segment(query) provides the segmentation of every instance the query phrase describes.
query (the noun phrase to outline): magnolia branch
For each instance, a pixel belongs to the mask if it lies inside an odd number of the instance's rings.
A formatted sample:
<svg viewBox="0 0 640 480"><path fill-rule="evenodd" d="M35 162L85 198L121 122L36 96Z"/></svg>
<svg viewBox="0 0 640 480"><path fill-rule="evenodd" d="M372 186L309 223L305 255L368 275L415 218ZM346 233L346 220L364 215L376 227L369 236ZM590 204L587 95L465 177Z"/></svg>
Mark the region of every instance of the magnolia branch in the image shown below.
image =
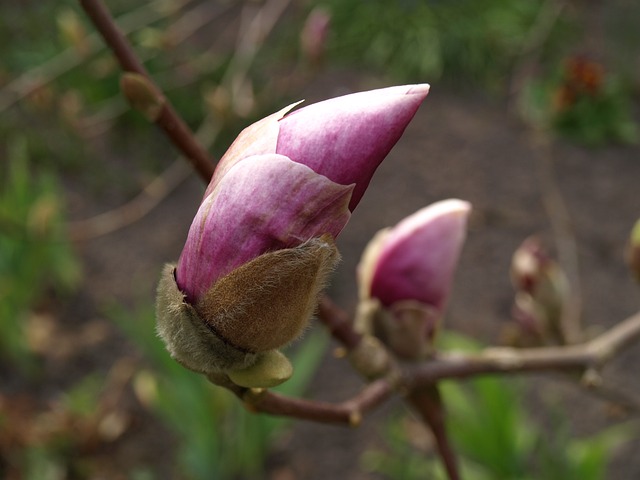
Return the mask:
<svg viewBox="0 0 640 480"><path fill-rule="evenodd" d="M242 399L251 412L283 416L323 423L333 423L355 426L359 425L363 416L383 403L395 393L403 396L410 392L414 392L408 397L415 408L420 407L420 402L411 401L415 393L433 387L439 380L468 378L488 374L514 374L552 371L561 372L584 373L585 384L591 373L598 370L640 338L640 311L601 335L584 344L561 347L547 347L527 349L501 348L488 348L479 354L444 353L422 363L401 366L393 363L392 369L383 376L366 385L356 396L341 403L331 403L290 397L264 389L243 389L236 386L226 386ZM348 350L352 350L353 340L362 337L352 329L347 314L328 300L323 299L319 312L320 320L328 326L336 339ZM620 402L625 409L635 409L640 403L623 392L615 392L615 396L601 391L594 385L586 385L598 396L610 401L625 400Z"/></svg>
<svg viewBox="0 0 640 480"><path fill-rule="evenodd" d="M489 348L477 355L453 354L441 354L433 361L407 368L404 372L407 385L411 387L448 378L464 378L484 374L510 374L530 372L557 371L575 371L580 372L597 371L628 347L640 339L640 311L592 340L582 344L562 347L546 347L525 349L505 348Z"/></svg>
<svg viewBox="0 0 640 480"><path fill-rule="evenodd" d="M488 348L477 354L455 353L440 353L433 359L421 363L402 365L393 363L390 371L365 386L357 396L340 403L331 403L288 397L268 390L227 387L243 400L252 412L284 416L323 423L335 423L356 426L360 423L362 416L380 405L395 393L402 396L431 387L440 380L468 378L487 374L515 374L541 372L559 372L582 373L586 384L593 374L631 345L640 339L640 311L589 342L578 345L524 349L506 348ZM347 314L329 300L323 298L319 310L319 318L346 349L352 352L360 343L353 340L363 337L352 329ZM619 391L611 396L608 389L601 393L595 385L586 385L602 398L612 401L623 399L622 407L634 409L640 402Z"/></svg>
<svg viewBox="0 0 640 480"><path fill-rule="evenodd" d="M162 94L160 90L151 80L146 70L134 52L126 38L118 28L108 10L101 0L80 0L81 5L118 60L124 71L136 73L145 77L159 100L160 109L153 119L156 124L161 128L174 144L189 160L193 167L207 183L211 177L214 169L213 162L208 153L196 140L194 135L170 103Z"/></svg>
<svg viewBox="0 0 640 480"><path fill-rule="evenodd" d="M394 391L393 385L385 379L379 379L365 386L358 395L346 401L336 404L325 402L288 397L271 391L259 389L251 389L235 392L245 403L252 412L291 417L323 423L334 423L358 426L361 422L363 415L374 409L390 397Z"/></svg>
<svg viewBox="0 0 640 480"><path fill-rule="evenodd" d="M362 335L355 331L349 318L348 314L339 307L327 296L323 296L320 301L318 308L318 318L325 326L333 337L339 342L348 350L353 350L358 346L362 339Z"/></svg>

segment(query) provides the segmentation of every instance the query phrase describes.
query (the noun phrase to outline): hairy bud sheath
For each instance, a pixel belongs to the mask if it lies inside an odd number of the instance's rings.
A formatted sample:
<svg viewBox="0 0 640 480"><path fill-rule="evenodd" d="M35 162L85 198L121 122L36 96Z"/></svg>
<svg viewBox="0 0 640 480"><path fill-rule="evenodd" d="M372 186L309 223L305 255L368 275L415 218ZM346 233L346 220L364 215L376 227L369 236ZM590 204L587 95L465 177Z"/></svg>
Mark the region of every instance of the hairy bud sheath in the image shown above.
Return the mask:
<svg viewBox="0 0 640 480"><path fill-rule="evenodd" d="M172 356L185 366L200 373L210 374L222 371L244 369L255 363L258 354L280 347L298 336L305 327L315 308L317 296L340 257L330 235L326 235L317 239L312 239L297 247L266 253L238 268L216 282L196 305L189 304L175 282L175 266L166 265L158 287L157 326L159 334L165 341Z"/></svg>

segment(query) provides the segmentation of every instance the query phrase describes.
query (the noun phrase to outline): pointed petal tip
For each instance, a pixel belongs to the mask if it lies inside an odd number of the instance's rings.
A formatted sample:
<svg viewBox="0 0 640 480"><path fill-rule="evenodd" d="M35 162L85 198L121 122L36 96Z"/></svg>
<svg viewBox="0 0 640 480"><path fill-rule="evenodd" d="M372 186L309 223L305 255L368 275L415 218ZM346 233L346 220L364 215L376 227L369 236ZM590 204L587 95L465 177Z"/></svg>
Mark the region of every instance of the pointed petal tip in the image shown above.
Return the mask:
<svg viewBox="0 0 640 480"><path fill-rule="evenodd" d="M424 84L416 84L412 85L407 93L408 94L413 94L422 95L424 98L429 93L430 89L430 85L426 83L422 83Z"/></svg>
<svg viewBox="0 0 640 480"><path fill-rule="evenodd" d="M434 204L434 206L439 213L461 214L468 215L472 209L472 205L470 202L458 199L446 199Z"/></svg>
<svg viewBox="0 0 640 480"><path fill-rule="evenodd" d="M466 218L472 210L472 206L470 202L458 199L448 199L433 203L425 207L403 220L399 225L402 225L401 230L407 229L410 230L417 228L438 218L445 217L451 218L460 216Z"/></svg>

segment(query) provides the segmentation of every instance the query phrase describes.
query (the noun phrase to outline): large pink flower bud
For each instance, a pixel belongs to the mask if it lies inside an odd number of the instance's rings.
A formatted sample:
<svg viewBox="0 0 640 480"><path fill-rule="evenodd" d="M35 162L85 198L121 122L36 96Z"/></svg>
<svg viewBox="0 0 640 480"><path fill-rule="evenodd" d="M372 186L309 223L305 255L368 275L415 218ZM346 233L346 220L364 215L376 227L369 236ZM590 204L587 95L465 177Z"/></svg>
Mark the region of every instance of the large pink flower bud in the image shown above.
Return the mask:
<svg viewBox="0 0 640 480"><path fill-rule="evenodd" d="M432 204L407 217L394 227L380 231L367 246L358 269L361 301L379 304L377 319L384 325L378 325L383 331L376 332L387 339L396 352L408 357L418 357L424 353L424 348L433 334L446 306L458 260L466 235L467 220L471 207L469 203L461 200L451 199Z"/></svg>
<svg viewBox="0 0 640 480"><path fill-rule="evenodd" d="M161 281L158 305L159 330L173 356L193 370L205 372L238 370L253 365L261 353L271 351L290 342L300 334L314 310L319 292L339 257L333 241L343 228L363 194L375 170L398 140L428 92L427 84L389 88L335 98L288 113L293 105L255 123L241 132L219 163L190 229L186 243L176 268L165 271Z"/></svg>
<svg viewBox="0 0 640 480"><path fill-rule="evenodd" d="M353 94L324 101L287 114L292 105L253 124L241 133L221 160L205 193L205 197L193 223L177 267L177 283L192 304L196 302L215 281L246 262L266 252L298 245L309 239L327 233L335 238L349 219L349 215L361 199L376 169L399 139L429 91L428 84L387 88Z"/></svg>

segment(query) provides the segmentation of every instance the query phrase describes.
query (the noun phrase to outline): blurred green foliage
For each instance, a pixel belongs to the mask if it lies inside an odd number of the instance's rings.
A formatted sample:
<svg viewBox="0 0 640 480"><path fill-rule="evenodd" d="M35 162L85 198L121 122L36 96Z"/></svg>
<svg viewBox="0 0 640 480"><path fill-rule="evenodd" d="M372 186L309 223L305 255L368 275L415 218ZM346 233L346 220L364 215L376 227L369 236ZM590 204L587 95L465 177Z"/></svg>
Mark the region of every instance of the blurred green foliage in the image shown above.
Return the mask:
<svg viewBox="0 0 640 480"><path fill-rule="evenodd" d="M553 420L545 425L535 422L523 405L524 390L512 382L495 378L479 378L464 383L451 381L441 382L441 391L447 408L448 430L453 444L458 451L464 479L473 480L561 480L565 479L598 480L605 478L606 467L617 447L637 435L637 429L628 424L614 426L584 438L576 438L571 434L566 418L556 407L550 406L546 412ZM388 451L369 451L362 457L365 467L393 479L400 478L406 480L429 478L446 480L446 476L438 460L416 446L413 432L401 416L389 421L383 435ZM443 343L456 350L477 350L478 346L471 340L452 334L446 334Z"/></svg>
<svg viewBox="0 0 640 480"><path fill-rule="evenodd" d="M25 138L18 137L10 140L7 149L7 163L0 167L0 287L0 354L22 364L29 361L30 354L24 333L26 318L30 310L50 288L61 293L76 287L80 278L80 267L65 236L65 227L62 211L64 201L54 177L50 174L36 171L31 164Z"/></svg>
<svg viewBox="0 0 640 480"><path fill-rule="evenodd" d="M129 109L119 91L120 67L75 0L64 0L60 2L41 2L30 7L1 3L0 8L0 50L3 60L0 73L0 138L23 134L29 146L33 162L80 178L88 185L98 184L104 176L96 175L97 168L86 168L86 159L101 160L91 149L92 140L107 135L110 147L108 153L114 158L135 156L142 171L157 171L166 159L168 142L138 113ZM214 55L211 51L196 51L186 42L172 43L173 27L181 20L178 0L157 0L134 5L123 1L109 2L109 7L117 17L117 22L129 31L137 52L154 78L175 104L179 105L181 114L191 126L196 127L208 112L202 95L211 84L215 85L224 73L225 61L234 52L222 50ZM184 2L186 11L196 2ZM150 41L154 31L156 42Z"/></svg>
<svg viewBox="0 0 640 480"><path fill-rule="evenodd" d="M123 310L115 311L112 316L125 333L139 346L150 366L138 374L135 383L137 394L180 438L179 471L174 474L194 480L227 479L243 476L247 478L257 478L263 471L270 445L291 420L248 413L238 399L225 389L212 385L204 377L186 369L170 357L161 341L154 333L155 314L147 309L132 314ZM284 394L296 396L302 395L326 349L327 337L321 334L314 334L301 343L293 355L295 373L293 377L275 390Z"/></svg>
<svg viewBox="0 0 640 480"><path fill-rule="evenodd" d="M576 85L575 72L567 72L566 64L576 62L575 51L581 51L580 38L589 34L580 27L578 20L587 17L587 7L576 7L571 14L558 10L554 3L540 0L521 2L506 2L499 0L460 0L454 1L424 0L376 0L366 1L323 0L313 4L326 6L332 13L332 33L329 44L329 54L334 59L351 64L364 65L386 76L408 82L438 82L457 87L479 87L502 96L514 93L512 82L517 69L527 65L525 88L519 93L526 118L569 140L590 146L597 146L609 143L635 143L638 138L638 127L633 118L631 106L633 102L628 80L622 81L615 70L605 73L597 91L571 90L561 103L561 96ZM638 13L638 9L621 3L604 20L608 26L607 57L627 77L638 74L629 70L630 51L636 51L640 44L633 28L620 12ZM539 68L533 71L528 64L534 57ZM559 63L566 66L554 69Z"/></svg>
<svg viewBox="0 0 640 480"><path fill-rule="evenodd" d="M343 60L363 62L380 72L407 81L435 81L441 77L458 85L481 85L494 90L503 88L505 80L513 63L521 51L543 2L539 0L523 2L506 2L499 0L426 1L422 0L371 0L366 2L337 0L328 0L318 3L330 6L333 17L333 34L329 52ZM549 43L558 41L555 36L551 36Z"/></svg>

